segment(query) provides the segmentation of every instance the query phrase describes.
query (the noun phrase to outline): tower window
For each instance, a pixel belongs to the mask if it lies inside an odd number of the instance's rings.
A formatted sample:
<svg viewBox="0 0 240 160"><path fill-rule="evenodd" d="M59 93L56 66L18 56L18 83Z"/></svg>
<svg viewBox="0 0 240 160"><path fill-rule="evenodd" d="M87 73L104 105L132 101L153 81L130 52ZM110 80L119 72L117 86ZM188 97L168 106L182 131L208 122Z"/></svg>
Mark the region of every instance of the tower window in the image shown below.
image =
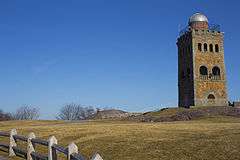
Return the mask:
<svg viewBox="0 0 240 160"><path fill-rule="evenodd" d="M182 71L181 74L181 78L184 79L185 77L184 71Z"/></svg>
<svg viewBox="0 0 240 160"><path fill-rule="evenodd" d="M216 66L214 68L213 66L212 73L215 77L216 76L220 76L220 68Z"/></svg>
<svg viewBox="0 0 240 160"><path fill-rule="evenodd" d="M198 43L198 50L201 51L202 51L202 44L200 43Z"/></svg>
<svg viewBox="0 0 240 160"><path fill-rule="evenodd" d="M211 100L214 100L215 98L216 97L212 94L209 94L207 98Z"/></svg>
<svg viewBox="0 0 240 160"><path fill-rule="evenodd" d="M217 43L215 46L215 52L219 52L219 47Z"/></svg>
<svg viewBox="0 0 240 160"><path fill-rule="evenodd" d="M210 43L209 48L210 52L213 52L213 45L211 44Z"/></svg>
<svg viewBox="0 0 240 160"><path fill-rule="evenodd" d="M204 43L204 51L207 52L208 51L208 47L206 43Z"/></svg>
<svg viewBox="0 0 240 160"><path fill-rule="evenodd" d="M201 66L199 70L200 71L200 75L206 76L207 74L208 76L208 71L207 67L203 66Z"/></svg>
<svg viewBox="0 0 240 160"><path fill-rule="evenodd" d="M180 54L180 58L182 58L182 53L181 50L179 56Z"/></svg>
<svg viewBox="0 0 240 160"><path fill-rule="evenodd" d="M190 74L190 68L187 68L187 73Z"/></svg>
<svg viewBox="0 0 240 160"><path fill-rule="evenodd" d="M190 68L187 68L187 78L190 79L191 73L191 72Z"/></svg>

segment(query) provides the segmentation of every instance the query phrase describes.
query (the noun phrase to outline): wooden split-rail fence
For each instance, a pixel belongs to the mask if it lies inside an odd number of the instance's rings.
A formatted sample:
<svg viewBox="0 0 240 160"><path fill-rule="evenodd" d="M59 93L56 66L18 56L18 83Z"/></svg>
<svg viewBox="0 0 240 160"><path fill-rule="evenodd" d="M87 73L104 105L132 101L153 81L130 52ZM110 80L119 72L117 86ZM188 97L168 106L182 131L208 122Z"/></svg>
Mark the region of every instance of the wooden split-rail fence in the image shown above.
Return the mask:
<svg viewBox="0 0 240 160"><path fill-rule="evenodd" d="M9 140L9 144L1 143L0 141L0 151L8 152L9 157L13 157L16 156L29 160L57 160L58 158L58 153L63 153L67 159L68 160L86 160L78 151L78 147L73 143L69 144L66 148L59 145L58 144L57 139L53 136L51 136L48 140L44 140L37 138L36 137L34 133L30 133L27 137L20 135L18 135L16 129L11 129L10 133L4 132L0 132L0 137L7 137ZM45 155L41 154L35 151L35 148L36 144L41 145L47 147L48 151L49 152ZM25 149L20 148L17 144L17 141L22 141L26 143L27 144ZM103 160L100 155L97 152L92 158L91 160Z"/></svg>

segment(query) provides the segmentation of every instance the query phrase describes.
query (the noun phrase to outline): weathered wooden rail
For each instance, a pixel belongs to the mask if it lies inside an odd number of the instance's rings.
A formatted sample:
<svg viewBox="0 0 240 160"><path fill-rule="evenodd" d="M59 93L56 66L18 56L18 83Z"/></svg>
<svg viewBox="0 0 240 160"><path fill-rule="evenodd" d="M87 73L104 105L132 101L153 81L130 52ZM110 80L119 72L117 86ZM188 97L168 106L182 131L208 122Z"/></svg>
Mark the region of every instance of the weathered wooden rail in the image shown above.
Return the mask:
<svg viewBox="0 0 240 160"><path fill-rule="evenodd" d="M11 129L10 133L4 132L0 132L0 137L7 137L9 140L9 144L5 144L0 142L0 151L8 152L10 158L11 157L17 156L28 160L57 160L58 158L57 154L62 153L66 156L67 160L86 160L78 151L78 147L73 143L69 144L66 148L59 145L58 144L57 139L53 136L51 136L48 140L44 140L37 138L36 137L34 133L30 133L27 137L20 135L18 135L16 129ZM47 155L40 154L35 151L35 148L36 144L41 145L47 147L48 151ZM22 141L26 143L27 145L25 149L20 148L16 145L18 141ZM97 152L92 158L91 160L103 160L100 155Z"/></svg>

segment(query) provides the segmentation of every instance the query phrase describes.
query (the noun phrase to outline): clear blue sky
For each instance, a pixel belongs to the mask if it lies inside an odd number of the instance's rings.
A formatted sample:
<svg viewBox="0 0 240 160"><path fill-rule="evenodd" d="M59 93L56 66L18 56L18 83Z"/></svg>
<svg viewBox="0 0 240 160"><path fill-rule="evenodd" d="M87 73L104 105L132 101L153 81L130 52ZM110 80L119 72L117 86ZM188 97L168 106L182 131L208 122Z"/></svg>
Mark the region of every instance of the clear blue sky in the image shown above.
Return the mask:
<svg viewBox="0 0 240 160"><path fill-rule="evenodd" d="M202 12L207 15L211 23L217 23L221 25L221 29L225 32L225 58L227 71L229 99L234 100L240 97L240 40L239 1L205 0L198 1L194 0L188 1L170 0L166 1L152 0L55 0L41 0L37 1L29 0L9 0L0 2L0 108L10 112L24 104L30 104L41 108L42 118L53 118L60 107L67 103L71 102L102 107L115 107L129 111L143 111L156 109L156 107L177 106L177 54L176 41L179 30L179 26L183 27L187 25L188 18L195 12Z"/></svg>

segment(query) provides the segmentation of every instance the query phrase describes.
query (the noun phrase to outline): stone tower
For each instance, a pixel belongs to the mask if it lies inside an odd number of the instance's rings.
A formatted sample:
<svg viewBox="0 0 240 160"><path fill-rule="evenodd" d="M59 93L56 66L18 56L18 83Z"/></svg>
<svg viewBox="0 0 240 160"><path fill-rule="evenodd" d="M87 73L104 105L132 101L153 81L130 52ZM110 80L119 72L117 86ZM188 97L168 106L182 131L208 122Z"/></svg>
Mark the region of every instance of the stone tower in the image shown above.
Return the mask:
<svg viewBox="0 0 240 160"><path fill-rule="evenodd" d="M224 45L223 41L224 37L223 32L220 31L220 25L210 25L206 16L200 13L196 13L190 17L189 22L187 28L181 31L178 40L177 38L178 54L178 81L179 103L179 107L202 106L224 106L228 105L226 79L225 65L224 60Z"/></svg>

